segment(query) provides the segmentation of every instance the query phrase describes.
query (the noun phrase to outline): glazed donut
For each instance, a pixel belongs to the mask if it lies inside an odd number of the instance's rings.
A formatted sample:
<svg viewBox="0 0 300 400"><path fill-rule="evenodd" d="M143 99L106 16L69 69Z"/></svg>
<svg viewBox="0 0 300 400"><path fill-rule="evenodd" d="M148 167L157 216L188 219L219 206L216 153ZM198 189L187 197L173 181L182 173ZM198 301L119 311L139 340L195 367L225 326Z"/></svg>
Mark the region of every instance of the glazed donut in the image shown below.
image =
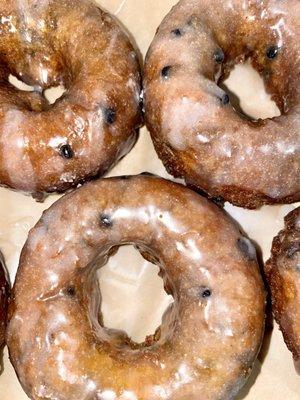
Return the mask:
<svg viewBox="0 0 300 400"><path fill-rule="evenodd" d="M265 294L256 259L256 251L251 243L219 208L185 187L153 176L141 176L106 179L90 183L62 198L48 210L30 234L22 253L13 293L7 337L11 360L24 389L31 399L72 400L84 399L145 400L168 399L210 400L231 399L245 382L260 346L264 327ZM104 265L111 253L123 244L134 244L145 257L160 266L167 291L173 294L175 304L165 313L161 327L142 344L133 343L125 334L101 327L100 295L96 274L97 267Z"/></svg>
<svg viewBox="0 0 300 400"><path fill-rule="evenodd" d="M92 177L103 174L131 149L137 139L137 129L141 124L140 98L140 68L137 56L126 34L113 18L88 0L2 0L0 4L0 184L18 190L33 193L64 191ZM45 90L62 84L67 92L51 106L44 98ZM36 89L32 92L23 92L15 88L9 81L10 73Z"/></svg>
<svg viewBox="0 0 300 400"><path fill-rule="evenodd" d="M1 252L0 255L0 350L1 350L5 342L5 337L7 314L8 303L9 291L9 287L6 274L4 267L4 262ZM1 369L0 367L0 371L1 373Z"/></svg>
<svg viewBox="0 0 300 400"><path fill-rule="evenodd" d="M213 197L220 197L236 205L248 208L257 208L264 204L288 203L300 200L300 139L299 135L300 121L299 115L300 89L299 83L300 61L300 2L296 0L244 0L181 0L163 21L148 52L146 60L144 88L146 120L157 152L170 174L184 179L188 185ZM236 64L250 59L253 66L263 78L267 89L281 111L281 117L263 120L247 120L232 108L228 94L218 86L225 79Z"/></svg>
<svg viewBox="0 0 300 400"><path fill-rule="evenodd" d="M265 269L267 278L271 291L273 311L276 320L280 326L286 343L289 349L293 354L297 370L300 372L300 206L285 217L285 229L280 232L273 242L271 259L266 263Z"/></svg>

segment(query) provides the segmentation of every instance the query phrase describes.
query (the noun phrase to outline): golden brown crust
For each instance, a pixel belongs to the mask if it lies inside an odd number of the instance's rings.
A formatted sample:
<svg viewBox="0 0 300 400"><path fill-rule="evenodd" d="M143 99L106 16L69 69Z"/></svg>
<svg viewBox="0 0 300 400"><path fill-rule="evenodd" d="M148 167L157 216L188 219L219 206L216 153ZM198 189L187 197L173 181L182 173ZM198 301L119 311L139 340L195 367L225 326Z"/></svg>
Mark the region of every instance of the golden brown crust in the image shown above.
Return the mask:
<svg viewBox="0 0 300 400"><path fill-rule="evenodd" d="M2 256L0 252L0 351L5 342L5 337L7 313L8 303L9 291L9 287L6 274L4 267L4 262Z"/></svg>
<svg viewBox="0 0 300 400"><path fill-rule="evenodd" d="M272 254L270 259L266 264L265 269L268 282L271 290L273 311L276 320L280 326L286 343L289 349L293 354L295 360L299 362L300 356L300 206L285 217L285 228L274 239L272 247Z"/></svg>
<svg viewBox="0 0 300 400"><path fill-rule="evenodd" d="M145 65L144 87L146 122L158 154L169 172L175 176L184 178L188 185L206 192L211 197L222 197L236 205L248 208L257 208L265 204L290 203L300 200L300 159L299 114L300 92L299 84L300 64L294 60L299 59L300 13L300 3L296 0L277 1L273 0L255 1L181 0L163 21L148 52ZM256 121L243 120L229 104L227 95L217 84L228 75L234 64L249 60L264 79L266 86L283 114L279 118ZM273 28L280 25L280 30Z"/></svg>
<svg viewBox="0 0 300 400"><path fill-rule="evenodd" d="M8 332L8 343L11 359L25 391L33 400L77 400L89 394L90 398L124 400L128 398L143 400L228 400L233 398L247 379L260 346L264 328L265 293L257 263L255 249L250 240L242 236L238 228L225 213L212 203L183 186L152 176L141 175L99 180L88 184L61 199L50 208L31 232L22 252L11 303ZM158 264L168 292L173 294L174 304L164 316L161 327L141 345L134 344L125 334L104 328L99 318L100 296L96 275L97 267L104 265L112 251L123 244L134 244L146 258Z"/></svg>
<svg viewBox="0 0 300 400"><path fill-rule="evenodd" d="M2 0L0 7L0 184L15 189L31 193L63 191L75 186L90 178L103 174L131 149L137 138L137 129L141 125L140 94L140 67L138 58L127 35L113 17L101 10L90 0L32 0L24 2L16 0ZM64 84L67 92L52 106L47 103L44 97L44 89ZM35 88L35 92L21 92L8 82L10 73Z"/></svg>

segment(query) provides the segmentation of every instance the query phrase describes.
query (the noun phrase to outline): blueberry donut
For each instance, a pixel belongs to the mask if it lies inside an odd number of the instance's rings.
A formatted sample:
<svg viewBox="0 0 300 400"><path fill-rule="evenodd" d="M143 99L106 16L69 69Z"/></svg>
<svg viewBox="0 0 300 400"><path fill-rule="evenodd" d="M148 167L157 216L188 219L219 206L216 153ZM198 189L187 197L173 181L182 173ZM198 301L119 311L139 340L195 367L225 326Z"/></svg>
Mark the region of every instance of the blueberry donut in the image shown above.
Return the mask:
<svg viewBox="0 0 300 400"><path fill-rule="evenodd" d="M188 185L213 197L220 197L236 205L248 208L257 208L264 204L289 203L300 200L300 141L299 130L300 124L299 111L300 89L299 83L300 69L300 24L300 0L181 0L165 18L158 30L146 57L144 86L145 98L146 122L158 154L169 172L176 177L184 178ZM232 107L228 94L219 86L236 64L249 60L263 78L266 88L281 111L281 116L264 120L251 120L244 117Z"/></svg>
<svg viewBox="0 0 300 400"><path fill-rule="evenodd" d="M280 232L273 242L272 251L272 255L265 268L267 278L271 291L274 316L279 324L283 334L286 343L289 349L293 354L296 367L300 374L300 206L285 217L285 229Z"/></svg>
<svg viewBox="0 0 300 400"><path fill-rule="evenodd" d="M140 68L137 56L125 32L111 16L100 9L93 2L86 0L2 0L0 4L0 184L14 189L34 194L43 192L64 191L92 177L103 174L131 149L137 139L137 128L141 125L140 98ZM66 90L63 96L52 105L47 102L44 96L46 89L60 85L64 86ZM35 88L32 92L19 91L9 82L10 74Z"/></svg>
<svg viewBox="0 0 300 400"><path fill-rule="evenodd" d="M80 399L149 400L167 399L172 400L209 400L232 399L243 385L250 372L261 343L264 326L265 294L256 259L256 251L250 241L242 235L237 227L221 209L183 186L152 176L138 176L106 179L90 183L62 198L49 209L31 232L23 250L13 292L7 338L11 360L23 387L29 397L34 400L76 400ZM163 317L162 325L141 344L136 344L124 333L108 329L101 324L100 295L96 272L119 247L125 244L134 244L145 258L157 264L165 283L166 291L174 296L174 302Z"/></svg>
<svg viewBox="0 0 300 400"><path fill-rule="evenodd" d="M6 272L4 268L4 262L1 252L0 255L0 352L5 342L5 332L6 328L7 312L8 303L9 291L9 287Z"/></svg>

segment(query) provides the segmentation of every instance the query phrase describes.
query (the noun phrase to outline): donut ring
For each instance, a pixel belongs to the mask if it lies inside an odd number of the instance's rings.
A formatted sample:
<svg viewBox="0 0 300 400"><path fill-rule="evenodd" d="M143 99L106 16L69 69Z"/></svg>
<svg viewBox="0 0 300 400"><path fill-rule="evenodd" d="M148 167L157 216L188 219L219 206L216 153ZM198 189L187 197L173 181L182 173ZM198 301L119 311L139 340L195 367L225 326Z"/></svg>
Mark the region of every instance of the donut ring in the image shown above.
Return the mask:
<svg viewBox="0 0 300 400"><path fill-rule="evenodd" d="M88 184L61 199L45 213L40 221L31 232L22 254L13 293L7 337L11 360L24 389L31 399L73 400L84 399L148 400L165 399L179 400L188 399L231 399L244 383L259 349L264 328L265 294L256 259L255 249L249 240L243 237L238 229L218 207L183 186L150 176L136 176L101 180ZM141 345L134 344L125 334L102 327L99 322L100 296L95 267L104 265L111 253L123 244L135 244L144 256L159 265L168 291L173 293L175 303L165 315L161 327Z"/></svg>
<svg viewBox="0 0 300 400"><path fill-rule="evenodd" d="M0 6L0 184L14 189L32 193L62 191L69 189L90 178L103 174L131 149L137 139L137 128L141 125L140 96L140 68L137 56L126 34L112 17L87 0L25 0L2 0ZM65 94L51 106L44 98L44 91L48 88L64 84L66 90ZM10 73L35 88L35 92L22 92L8 82Z"/></svg>
<svg viewBox="0 0 300 400"><path fill-rule="evenodd" d="M1 350L5 342L5 336L7 317L8 300L9 296L9 285L7 279L6 273L4 267L4 262L1 252L0 254L0 350Z"/></svg>
<svg viewBox="0 0 300 400"><path fill-rule="evenodd" d="M300 206L285 217L285 229L280 232L274 239L272 247L272 255L265 268L267 279L271 290L273 310L274 316L280 327L289 350L293 353L296 367L300 374Z"/></svg>
<svg viewBox="0 0 300 400"><path fill-rule="evenodd" d="M300 31L300 2L296 0L264 0L260 1L224 0L181 0L166 17L159 28L146 57L144 86L145 98L146 122L158 154L168 171L176 177L184 178L189 186L205 192L212 197L220 197L236 205L248 208L257 208L264 204L289 203L300 200L300 120L299 116L300 90L299 82L300 70L300 51L299 47ZM251 59L252 64L264 79L266 87L282 113L280 117L265 120L251 121L241 117L230 104L229 96L217 85L228 76L234 65L247 59Z"/></svg>

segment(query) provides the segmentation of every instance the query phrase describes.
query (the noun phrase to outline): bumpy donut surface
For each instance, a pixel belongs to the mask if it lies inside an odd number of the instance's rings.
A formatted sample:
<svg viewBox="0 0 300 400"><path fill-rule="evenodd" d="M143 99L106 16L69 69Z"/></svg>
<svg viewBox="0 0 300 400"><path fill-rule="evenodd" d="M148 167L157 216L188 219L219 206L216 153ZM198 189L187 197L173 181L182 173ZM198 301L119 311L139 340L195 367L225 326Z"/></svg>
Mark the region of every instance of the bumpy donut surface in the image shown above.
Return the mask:
<svg viewBox="0 0 300 400"><path fill-rule="evenodd" d="M7 338L11 359L23 387L31 399L74 400L82 399L149 400L167 399L171 400L209 400L232 399L246 380L259 349L264 327L265 294L256 259L256 251L250 241L242 235L234 223L215 205L183 186L152 176L141 176L106 179L90 183L62 198L47 211L31 233L23 250L13 292ZM174 304L165 314L160 328L142 344L133 343L124 333L113 331L101 326L100 295L96 274L97 268L105 264L111 253L123 244L134 244L144 256L159 265L168 292L174 295Z"/></svg>
<svg viewBox="0 0 300 400"><path fill-rule="evenodd" d="M300 120L299 113L300 91L299 79L300 73L300 2L296 0L252 0L182 0L175 6L162 23L148 52L145 68L145 98L146 122L158 154L169 172L175 176L184 178L188 185L204 191L213 197L221 197L239 206L254 208L267 204L293 202L300 199ZM281 117L257 121L244 119L231 105L227 93L217 85L229 75L234 65L249 59L263 78L266 88L281 111Z"/></svg>
<svg viewBox="0 0 300 400"><path fill-rule="evenodd" d="M293 354L296 366L300 374L300 206L285 217L285 229L280 232L273 242L271 259L266 263L266 274L271 291L272 298L273 310L276 320L279 324L288 347Z"/></svg>
<svg viewBox="0 0 300 400"><path fill-rule="evenodd" d="M0 351L5 342L5 336L7 317L8 300L9 296L9 285L7 279L6 272L4 268L4 262L1 252L0 255Z"/></svg>
<svg viewBox="0 0 300 400"><path fill-rule="evenodd" d="M0 4L0 184L14 189L32 193L41 192L64 191L91 177L103 174L131 149L137 138L137 129L141 122L139 99L140 93L140 68L138 59L127 35L114 19L95 5L92 1L84 0L3 0ZM62 84L67 91L52 106L44 98L45 90ZM32 92L27 92L16 89L9 81L10 74L36 89Z"/></svg>

